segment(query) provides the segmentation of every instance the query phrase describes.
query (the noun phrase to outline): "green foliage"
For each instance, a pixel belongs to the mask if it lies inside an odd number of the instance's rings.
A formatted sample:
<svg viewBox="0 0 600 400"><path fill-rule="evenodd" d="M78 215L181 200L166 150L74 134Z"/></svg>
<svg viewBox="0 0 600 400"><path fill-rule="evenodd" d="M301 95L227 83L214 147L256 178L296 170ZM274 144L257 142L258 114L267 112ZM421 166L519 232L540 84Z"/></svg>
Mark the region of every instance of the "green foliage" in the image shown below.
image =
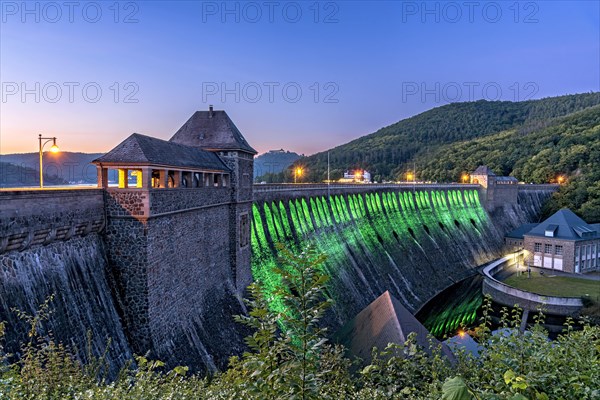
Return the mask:
<svg viewBox="0 0 600 400"><path fill-rule="evenodd" d="M232 358L229 370L220 378L240 398L275 399L283 398L296 399L336 398L345 391L344 386L351 386L348 374L347 361L343 357L343 350L338 347L328 345L325 336L325 330L320 327L319 322L331 302L324 297L325 287L328 277L318 269L326 259L310 247L297 255L279 244L280 262L273 272L281 277L281 283L274 295L282 299L284 312L274 312L269 309L265 290L258 282L250 286L251 300L247 301L250 311L247 316L237 316L236 320L256 331L246 339L251 352L245 352L241 359Z"/></svg>
<svg viewBox="0 0 600 400"><path fill-rule="evenodd" d="M442 396L442 400L469 400L474 399L470 392L466 384L462 378L457 376L457 377L452 378L445 381L442 388L443 395Z"/></svg>
<svg viewBox="0 0 600 400"><path fill-rule="evenodd" d="M240 357L232 357L228 370L211 377L203 377L190 373L183 365L167 371L162 362L140 357L123 369L114 381L108 382L100 377L98 365L102 365L102 360L95 360L96 366L83 366L66 348L39 334L41 325L48 314L50 301L45 302L34 316L21 315L29 321L34 335L24 349L25 356L17 363L7 366L4 358L0 359L0 399L62 400L67 399L180 400L229 399L338 399L375 400L383 399L440 400L535 400L566 399L589 400L600 399L600 327L584 323L583 330L575 331L571 320L566 323L565 332L552 342L540 324L527 331L519 332L522 309L502 309L500 325L504 328L497 334L491 334L491 300L485 299L481 324L473 333L480 345L479 358L458 350L452 363L443 357L441 347L432 340L428 349L419 348L412 333L404 344L392 344L382 351L374 350L371 364L356 369L354 363L346 357L344 348L327 343L320 321L330 302L326 295L326 279L319 269L324 258L310 248L299 254L280 248L283 258L275 269L283 284L278 295L285 295L285 309L279 312L269 311L265 288L256 282L249 289L248 314L235 318L254 331L247 339L248 351ZM0 339L5 327L0 323ZM535 321L544 322L541 313Z"/></svg>

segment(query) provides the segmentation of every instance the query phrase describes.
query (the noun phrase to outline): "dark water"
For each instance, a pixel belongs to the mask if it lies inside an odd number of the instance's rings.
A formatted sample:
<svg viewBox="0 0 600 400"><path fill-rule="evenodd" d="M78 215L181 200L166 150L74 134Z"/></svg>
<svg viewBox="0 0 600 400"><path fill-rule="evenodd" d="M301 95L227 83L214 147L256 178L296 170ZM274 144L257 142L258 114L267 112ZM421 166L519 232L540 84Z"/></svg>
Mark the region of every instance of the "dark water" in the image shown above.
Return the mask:
<svg viewBox="0 0 600 400"><path fill-rule="evenodd" d="M483 276L477 274L451 286L437 295L424 305L414 316L438 339L455 336L462 330L468 330L480 324L482 315L483 296L482 292ZM556 338L564 329L565 317L545 313L544 318L544 327L548 332L548 336L552 339ZM492 301L491 305L492 309L490 314L492 324L491 329L500 328L501 309L505 306ZM530 312L527 323L531 327L535 322L536 312ZM574 328L579 329L579 325L575 323Z"/></svg>
<svg viewBox="0 0 600 400"><path fill-rule="evenodd" d="M478 325L481 314L481 306L483 302L482 288L483 276L477 275L467 278L443 291L428 302L415 314L417 318L436 338L450 337L456 335L460 329L467 329Z"/></svg>

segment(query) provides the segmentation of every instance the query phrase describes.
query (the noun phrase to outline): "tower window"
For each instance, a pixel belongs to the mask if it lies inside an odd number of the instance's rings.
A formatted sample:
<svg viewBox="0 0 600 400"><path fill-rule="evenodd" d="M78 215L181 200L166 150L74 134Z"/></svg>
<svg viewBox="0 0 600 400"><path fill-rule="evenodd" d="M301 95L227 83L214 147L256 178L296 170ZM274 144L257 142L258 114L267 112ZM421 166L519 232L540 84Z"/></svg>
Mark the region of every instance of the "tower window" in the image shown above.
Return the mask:
<svg viewBox="0 0 600 400"><path fill-rule="evenodd" d="M248 214L246 213L240 215L240 230L239 234L240 242L240 248L246 247L249 243L249 239L250 231Z"/></svg>

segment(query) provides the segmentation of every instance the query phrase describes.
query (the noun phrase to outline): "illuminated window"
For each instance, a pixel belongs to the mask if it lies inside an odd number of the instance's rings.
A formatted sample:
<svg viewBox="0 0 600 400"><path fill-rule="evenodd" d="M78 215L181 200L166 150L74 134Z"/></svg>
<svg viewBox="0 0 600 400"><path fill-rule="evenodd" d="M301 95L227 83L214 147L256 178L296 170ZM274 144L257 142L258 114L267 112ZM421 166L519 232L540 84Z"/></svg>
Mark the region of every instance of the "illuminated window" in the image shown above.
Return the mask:
<svg viewBox="0 0 600 400"><path fill-rule="evenodd" d="M541 252L541 245L542 247L541 243L535 243L534 246L534 251L537 252Z"/></svg>
<svg viewBox="0 0 600 400"><path fill-rule="evenodd" d="M561 245L556 245L555 248L555 255L563 255L563 246Z"/></svg>
<svg viewBox="0 0 600 400"><path fill-rule="evenodd" d="M545 244L544 247L544 253L547 254L552 254L552 245L548 244Z"/></svg>

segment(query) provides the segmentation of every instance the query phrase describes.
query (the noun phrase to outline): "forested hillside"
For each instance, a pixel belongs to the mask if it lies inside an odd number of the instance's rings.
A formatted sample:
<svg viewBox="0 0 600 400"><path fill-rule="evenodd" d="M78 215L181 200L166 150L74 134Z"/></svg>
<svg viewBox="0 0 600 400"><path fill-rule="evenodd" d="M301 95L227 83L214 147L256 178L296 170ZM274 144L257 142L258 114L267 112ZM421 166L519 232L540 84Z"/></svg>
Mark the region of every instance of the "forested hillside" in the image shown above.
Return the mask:
<svg viewBox="0 0 600 400"><path fill-rule="evenodd" d="M481 138L445 146L434 152L430 158L422 158L417 160L417 173L425 179L437 181L455 181L464 172L471 171L479 165L486 164L498 174L516 176L520 181L538 183L556 182L559 176L565 177L565 182L548 206L548 212L552 212L561 207L570 207L589 222L600 222L600 106L595 106L568 116L552 120L547 127L524 133L519 129L514 129Z"/></svg>
<svg viewBox="0 0 600 400"><path fill-rule="evenodd" d="M254 177L260 181L264 180L261 178L280 173L290 166L293 163L302 157L302 156L294 152L286 151L282 149L280 150L272 150L257 156L254 161Z"/></svg>
<svg viewBox="0 0 600 400"><path fill-rule="evenodd" d="M337 180L346 169L361 168L369 170L376 180L404 180L406 171L416 168L416 179L422 181L457 182L463 173L472 171L479 165L488 165L499 175L511 175L525 182L541 183L556 182L559 175L565 177L565 183L548 205L546 212L550 213L561 207L569 207L590 222L600 222L600 92L556 97L517 103L481 101L446 105L404 120L334 149L330 151L332 178ZM299 160L308 174L307 181L322 181L326 175L328 153L324 152Z"/></svg>
<svg viewBox="0 0 600 400"><path fill-rule="evenodd" d="M586 93L519 102L499 101L481 101L451 104L436 108L381 129L376 132L330 150L330 161L332 178L339 178L346 169L361 168L371 171L375 180L390 179L401 179L401 175L412 166L413 161L432 157L434 152L444 145L486 136L515 128L522 136L550 125L553 119L600 104L600 93ZM327 152L321 152L301 160L308 174L307 181L321 181L325 179L327 167Z"/></svg>

